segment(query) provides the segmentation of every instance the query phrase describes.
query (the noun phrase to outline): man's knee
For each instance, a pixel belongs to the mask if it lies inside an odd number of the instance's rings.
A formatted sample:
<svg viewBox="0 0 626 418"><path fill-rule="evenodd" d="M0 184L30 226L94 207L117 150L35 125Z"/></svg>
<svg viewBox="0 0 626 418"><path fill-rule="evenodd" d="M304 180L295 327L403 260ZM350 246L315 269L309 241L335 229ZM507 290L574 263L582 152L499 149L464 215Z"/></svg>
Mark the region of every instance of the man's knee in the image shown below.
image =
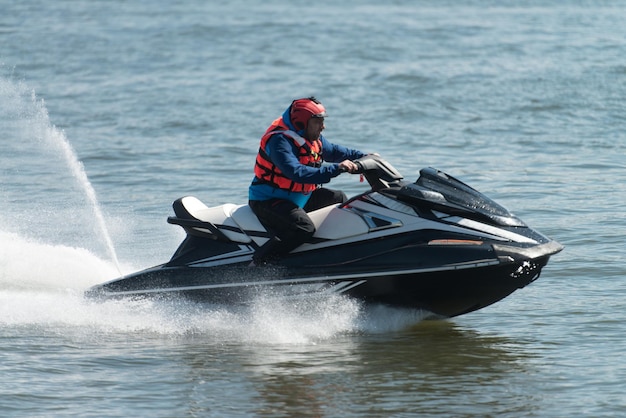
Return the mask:
<svg viewBox="0 0 626 418"><path fill-rule="evenodd" d="M307 214L304 210L300 209L292 213L293 219L293 231L294 235L298 237L300 241L305 241L310 239L314 234L316 229L314 224L311 218Z"/></svg>

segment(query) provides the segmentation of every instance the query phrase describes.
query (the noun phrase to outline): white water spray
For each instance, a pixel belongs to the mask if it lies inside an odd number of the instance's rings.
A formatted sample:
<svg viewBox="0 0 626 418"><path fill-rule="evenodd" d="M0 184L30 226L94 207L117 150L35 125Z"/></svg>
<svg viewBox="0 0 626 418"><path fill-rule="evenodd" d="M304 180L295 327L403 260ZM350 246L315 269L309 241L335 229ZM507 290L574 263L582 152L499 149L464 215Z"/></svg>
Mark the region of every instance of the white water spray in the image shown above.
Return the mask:
<svg viewBox="0 0 626 418"><path fill-rule="evenodd" d="M113 243L107 228L105 220L98 202L96 194L94 189L88 178L83 165L78 159L76 154L66 137L63 133L52 126L50 135L46 137L55 142L57 146L61 149L65 160L73 175L77 180L85 194L90 204L98 226L107 248L108 254L115 265L118 271L122 275L118 260ZM45 108L42 100L42 108Z"/></svg>
<svg viewBox="0 0 626 418"><path fill-rule="evenodd" d="M94 190L88 178L83 165L78 159L76 154L64 133L51 124L48 113L43 100L38 100L34 92L23 84L0 78L0 92L2 100L0 104L0 126L3 132L18 143L13 147L22 152L24 156L25 167L17 166L7 167L8 172L16 172L23 178L37 179L48 174L44 172L39 172L32 169L37 164L29 164L30 154L34 153L37 143L29 143L28 138L33 139L42 144L50 151L56 151L69 169L71 174L79 188L86 198L91 212L95 218L98 237L102 239L109 257L113 262L121 276L121 271L113 243L107 228L105 220ZM17 158L9 153L6 165L11 166L10 158ZM30 185L38 183L31 181ZM10 208L5 207L8 213ZM30 224L29 219L25 221Z"/></svg>

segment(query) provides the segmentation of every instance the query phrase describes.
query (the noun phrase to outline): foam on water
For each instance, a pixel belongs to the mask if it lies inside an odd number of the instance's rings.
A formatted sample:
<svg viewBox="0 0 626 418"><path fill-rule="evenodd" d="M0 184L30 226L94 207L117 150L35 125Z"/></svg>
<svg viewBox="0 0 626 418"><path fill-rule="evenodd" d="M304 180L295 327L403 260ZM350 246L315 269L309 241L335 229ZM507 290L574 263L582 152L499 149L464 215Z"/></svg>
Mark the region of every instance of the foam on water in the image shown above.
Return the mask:
<svg viewBox="0 0 626 418"><path fill-rule="evenodd" d="M354 300L339 296L321 299L301 300L297 303L261 295L249 306L220 306L196 303L185 300L132 299L104 301L86 300L78 289L55 290L35 289L35 282L32 289L7 289L4 285L0 291L0 323L4 327L17 327L26 326L44 329L48 332L93 335L158 335L168 338L199 336L215 342L272 345L306 345L328 340L344 334L389 332L402 329L422 320L418 312L383 308L374 309L375 315Z"/></svg>
<svg viewBox="0 0 626 418"><path fill-rule="evenodd" d="M48 245L26 240L12 233L6 233L0 232L0 288L4 290L40 290L56 292L68 290L78 290L89 284L94 284L116 276L116 269L109 263L98 258L85 249L56 245Z"/></svg>
<svg viewBox="0 0 626 418"><path fill-rule="evenodd" d="M398 330L419 322L423 318L420 312L379 307L365 308L357 301L341 296L306 299L284 299L274 294L261 294L248 306L220 306L196 303L181 299L134 299L106 301L96 301L84 298L83 293L90 286L117 277L117 269L110 261L102 260L86 249L35 242L12 233L0 232L0 325L7 327L30 326L60 333L69 331L90 334L128 334L145 333L174 338L191 335L203 336L215 341L261 344L309 344L330 339L348 333L374 333ZM133 267L124 266L125 270Z"/></svg>

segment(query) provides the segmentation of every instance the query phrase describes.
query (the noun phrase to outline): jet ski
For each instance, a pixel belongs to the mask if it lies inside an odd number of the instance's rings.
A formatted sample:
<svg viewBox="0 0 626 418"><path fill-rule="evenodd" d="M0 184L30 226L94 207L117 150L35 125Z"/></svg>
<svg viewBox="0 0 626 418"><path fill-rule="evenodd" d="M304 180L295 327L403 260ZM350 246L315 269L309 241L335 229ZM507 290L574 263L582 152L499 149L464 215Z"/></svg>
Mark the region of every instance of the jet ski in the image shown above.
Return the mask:
<svg viewBox="0 0 626 418"><path fill-rule="evenodd" d="M255 266L251 262L254 252L272 237L247 204L239 205L230 203L209 208L194 196L182 197L173 203L174 216L168 218L169 223L183 227L186 237L168 262L95 286L87 291L87 296L102 298L148 297L183 297L216 304L246 304L262 293L295 299L340 294L366 303L423 310L433 317L454 317L486 307L535 281L552 256L562 250L562 245L531 228L506 209L456 178L434 168L423 168L416 182L409 182L387 161L376 155L369 155L355 161L361 174L369 182L370 189L351 198L347 202L326 207L309 213L316 226L315 237L271 265Z"/></svg>

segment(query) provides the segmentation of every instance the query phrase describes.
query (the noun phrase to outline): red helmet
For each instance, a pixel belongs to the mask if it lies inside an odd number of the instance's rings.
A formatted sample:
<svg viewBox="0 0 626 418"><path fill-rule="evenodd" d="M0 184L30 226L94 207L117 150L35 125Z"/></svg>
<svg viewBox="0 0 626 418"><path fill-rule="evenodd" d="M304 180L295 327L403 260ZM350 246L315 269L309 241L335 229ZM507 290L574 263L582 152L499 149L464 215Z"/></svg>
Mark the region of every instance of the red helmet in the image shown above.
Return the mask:
<svg viewBox="0 0 626 418"><path fill-rule="evenodd" d="M310 119L313 118L325 118L327 114L323 105L314 97L310 97L294 100L292 103L290 113L290 118L292 123L297 130L306 130Z"/></svg>

